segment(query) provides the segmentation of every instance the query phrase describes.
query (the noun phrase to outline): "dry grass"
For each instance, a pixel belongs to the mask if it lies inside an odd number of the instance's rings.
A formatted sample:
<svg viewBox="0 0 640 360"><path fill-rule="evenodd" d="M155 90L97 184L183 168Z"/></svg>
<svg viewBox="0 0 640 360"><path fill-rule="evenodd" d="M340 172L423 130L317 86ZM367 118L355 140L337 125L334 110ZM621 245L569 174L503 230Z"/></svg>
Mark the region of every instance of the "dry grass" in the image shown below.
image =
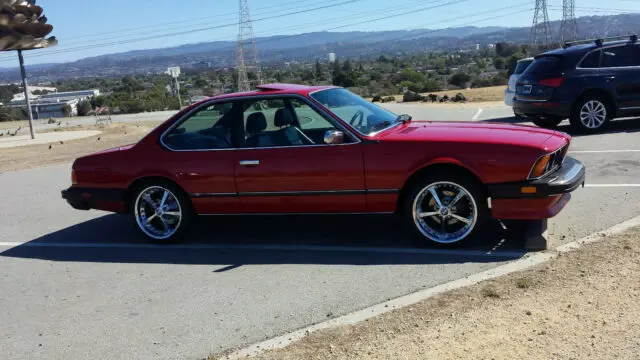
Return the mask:
<svg viewBox="0 0 640 360"><path fill-rule="evenodd" d="M101 134L96 136L82 139L39 145L34 145L14 148L0 149L0 172L19 170L66 162L71 162L78 157L106 149L137 142L158 124L145 122L140 124L124 123L95 126L77 126L61 129L57 128L49 131L80 130L101 130Z"/></svg>
<svg viewBox="0 0 640 360"><path fill-rule="evenodd" d="M328 359L555 359L640 359L640 247L638 243L640 229L636 229L555 259L548 263L524 272L514 274L438 296L406 308L393 311L359 324L317 332L286 348L268 352L256 358L261 360Z"/></svg>

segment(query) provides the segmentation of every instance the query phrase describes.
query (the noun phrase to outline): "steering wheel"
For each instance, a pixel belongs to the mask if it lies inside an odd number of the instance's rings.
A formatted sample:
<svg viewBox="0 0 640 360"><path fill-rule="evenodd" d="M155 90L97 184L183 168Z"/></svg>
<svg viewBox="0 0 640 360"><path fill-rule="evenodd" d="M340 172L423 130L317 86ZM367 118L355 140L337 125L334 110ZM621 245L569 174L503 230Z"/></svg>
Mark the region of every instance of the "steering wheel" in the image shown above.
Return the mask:
<svg viewBox="0 0 640 360"><path fill-rule="evenodd" d="M349 123L353 126L355 127L360 126L362 126L364 118L364 114L362 110L358 110L351 119Z"/></svg>

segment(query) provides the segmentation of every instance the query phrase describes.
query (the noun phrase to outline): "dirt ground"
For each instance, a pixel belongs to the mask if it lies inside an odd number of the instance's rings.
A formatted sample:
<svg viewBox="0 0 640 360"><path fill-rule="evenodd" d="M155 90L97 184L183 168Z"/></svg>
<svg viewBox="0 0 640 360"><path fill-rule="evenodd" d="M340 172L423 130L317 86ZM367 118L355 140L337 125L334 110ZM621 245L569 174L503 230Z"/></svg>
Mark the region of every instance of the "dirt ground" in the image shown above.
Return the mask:
<svg viewBox="0 0 640 360"><path fill-rule="evenodd" d="M99 135L87 138L63 142L58 142L42 145L34 145L14 148L0 149L0 172L20 170L65 162L71 162L78 157L106 149L137 142L159 124L146 122L141 124L129 123L123 123L95 126L74 126L52 131L81 130L98 130L103 132Z"/></svg>
<svg viewBox="0 0 640 360"><path fill-rule="evenodd" d="M262 360L325 359L525 359L640 359L640 227L556 258L550 262L522 273L517 273L429 299L410 307L393 311L362 323L313 333L301 341L286 348L265 353L257 358Z"/></svg>

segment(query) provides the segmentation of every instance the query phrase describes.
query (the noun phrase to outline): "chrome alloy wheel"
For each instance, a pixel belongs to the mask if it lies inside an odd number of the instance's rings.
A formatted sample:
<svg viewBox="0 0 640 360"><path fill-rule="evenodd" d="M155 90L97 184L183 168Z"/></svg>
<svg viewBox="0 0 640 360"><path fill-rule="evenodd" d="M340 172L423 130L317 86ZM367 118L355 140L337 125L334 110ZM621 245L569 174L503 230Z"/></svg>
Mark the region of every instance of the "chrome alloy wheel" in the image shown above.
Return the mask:
<svg viewBox="0 0 640 360"><path fill-rule="evenodd" d="M607 118L607 109L605 105L600 101L596 100L590 100L583 105L580 111L580 119L583 125L587 128L592 129L596 129L603 125Z"/></svg>
<svg viewBox="0 0 640 360"><path fill-rule="evenodd" d="M460 185L450 182L437 182L428 185L418 193L413 203L413 219L419 231L426 237L435 242L442 244L453 244L467 237L474 229L478 219L478 211L476 202L470 192Z"/></svg>
<svg viewBox="0 0 640 360"><path fill-rule="evenodd" d="M160 186L151 186L140 192L135 203L135 217L138 225L143 232L148 236L157 240L164 240L174 235L179 228L182 222L182 209L177 197L169 190Z"/></svg>

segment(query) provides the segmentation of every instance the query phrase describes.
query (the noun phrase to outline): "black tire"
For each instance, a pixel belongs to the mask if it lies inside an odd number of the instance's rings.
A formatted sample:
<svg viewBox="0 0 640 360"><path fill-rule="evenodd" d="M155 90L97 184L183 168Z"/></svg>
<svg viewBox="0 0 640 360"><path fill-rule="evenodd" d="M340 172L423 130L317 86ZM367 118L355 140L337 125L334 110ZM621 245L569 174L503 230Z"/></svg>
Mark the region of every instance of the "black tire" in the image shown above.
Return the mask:
<svg viewBox="0 0 640 360"><path fill-rule="evenodd" d="M411 185L404 200L401 214L408 230L419 239L418 245L444 248L452 248L470 244L478 235L483 234L487 223L490 217L490 212L488 208L486 190L475 178L461 171L448 171L439 173L427 174ZM476 209L475 222L467 234L461 238L451 242L438 241L418 224L419 220L414 217L414 203L418 203L420 195L431 186L442 182L453 184L464 189L471 197L466 196L455 204L474 204ZM442 226L442 219L439 214L423 222L438 223ZM454 200L451 196L447 198L440 199L444 207ZM453 194L454 188L446 185L441 185L444 190ZM457 220L449 218L447 225L455 225ZM464 217L466 211L462 211L459 215ZM458 225L464 226L461 221L457 221ZM434 202L433 196L429 204ZM430 210L436 212L435 208Z"/></svg>
<svg viewBox="0 0 640 360"><path fill-rule="evenodd" d="M597 95L587 95L577 100L572 109L570 117L570 122L573 130L577 132L590 134L599 132L608 126L612 117L612 104L606 99ZM604 121L599 125L595 127L588 127L581 119L581 111L589 102L594 102L602 104L605 112L604 117Z"/></svg>
<svg viewBox="0 0 640 360"><path fill-rule="evenodd" d="M195 218L195 212L192 204L190 200L183 190L170 181L152 180L138 185L131 193L130 204L131 214L134 225L140 232L144 236L153 243L160 244L175 244L183 242L187 239L190 230ZM172 211L180 210L180 220L178 221L167 215L161 218L177 223L174 231L168 236L154 236L151 231L147 229L143 229L142 220L140 216L142 212L138 207L139 202L143 202L141 195L151 189L160 189L167 190L170 195L167 200L167 212ZM154 216L157 220L153 220L155 225L159 228L158 222L158 213L156 212ZM146 205L145 212L152 209L151 205ZM156 206L160 199L154 193L153 196L156 196L155 200Z"/></svg>
<svg viewBox="0 0 640 360"><path fill-rule="evenodd" d="M535 119L531 121L536 125L536 126L547 129L555 129L562 121L562 119Z"/></svg>

